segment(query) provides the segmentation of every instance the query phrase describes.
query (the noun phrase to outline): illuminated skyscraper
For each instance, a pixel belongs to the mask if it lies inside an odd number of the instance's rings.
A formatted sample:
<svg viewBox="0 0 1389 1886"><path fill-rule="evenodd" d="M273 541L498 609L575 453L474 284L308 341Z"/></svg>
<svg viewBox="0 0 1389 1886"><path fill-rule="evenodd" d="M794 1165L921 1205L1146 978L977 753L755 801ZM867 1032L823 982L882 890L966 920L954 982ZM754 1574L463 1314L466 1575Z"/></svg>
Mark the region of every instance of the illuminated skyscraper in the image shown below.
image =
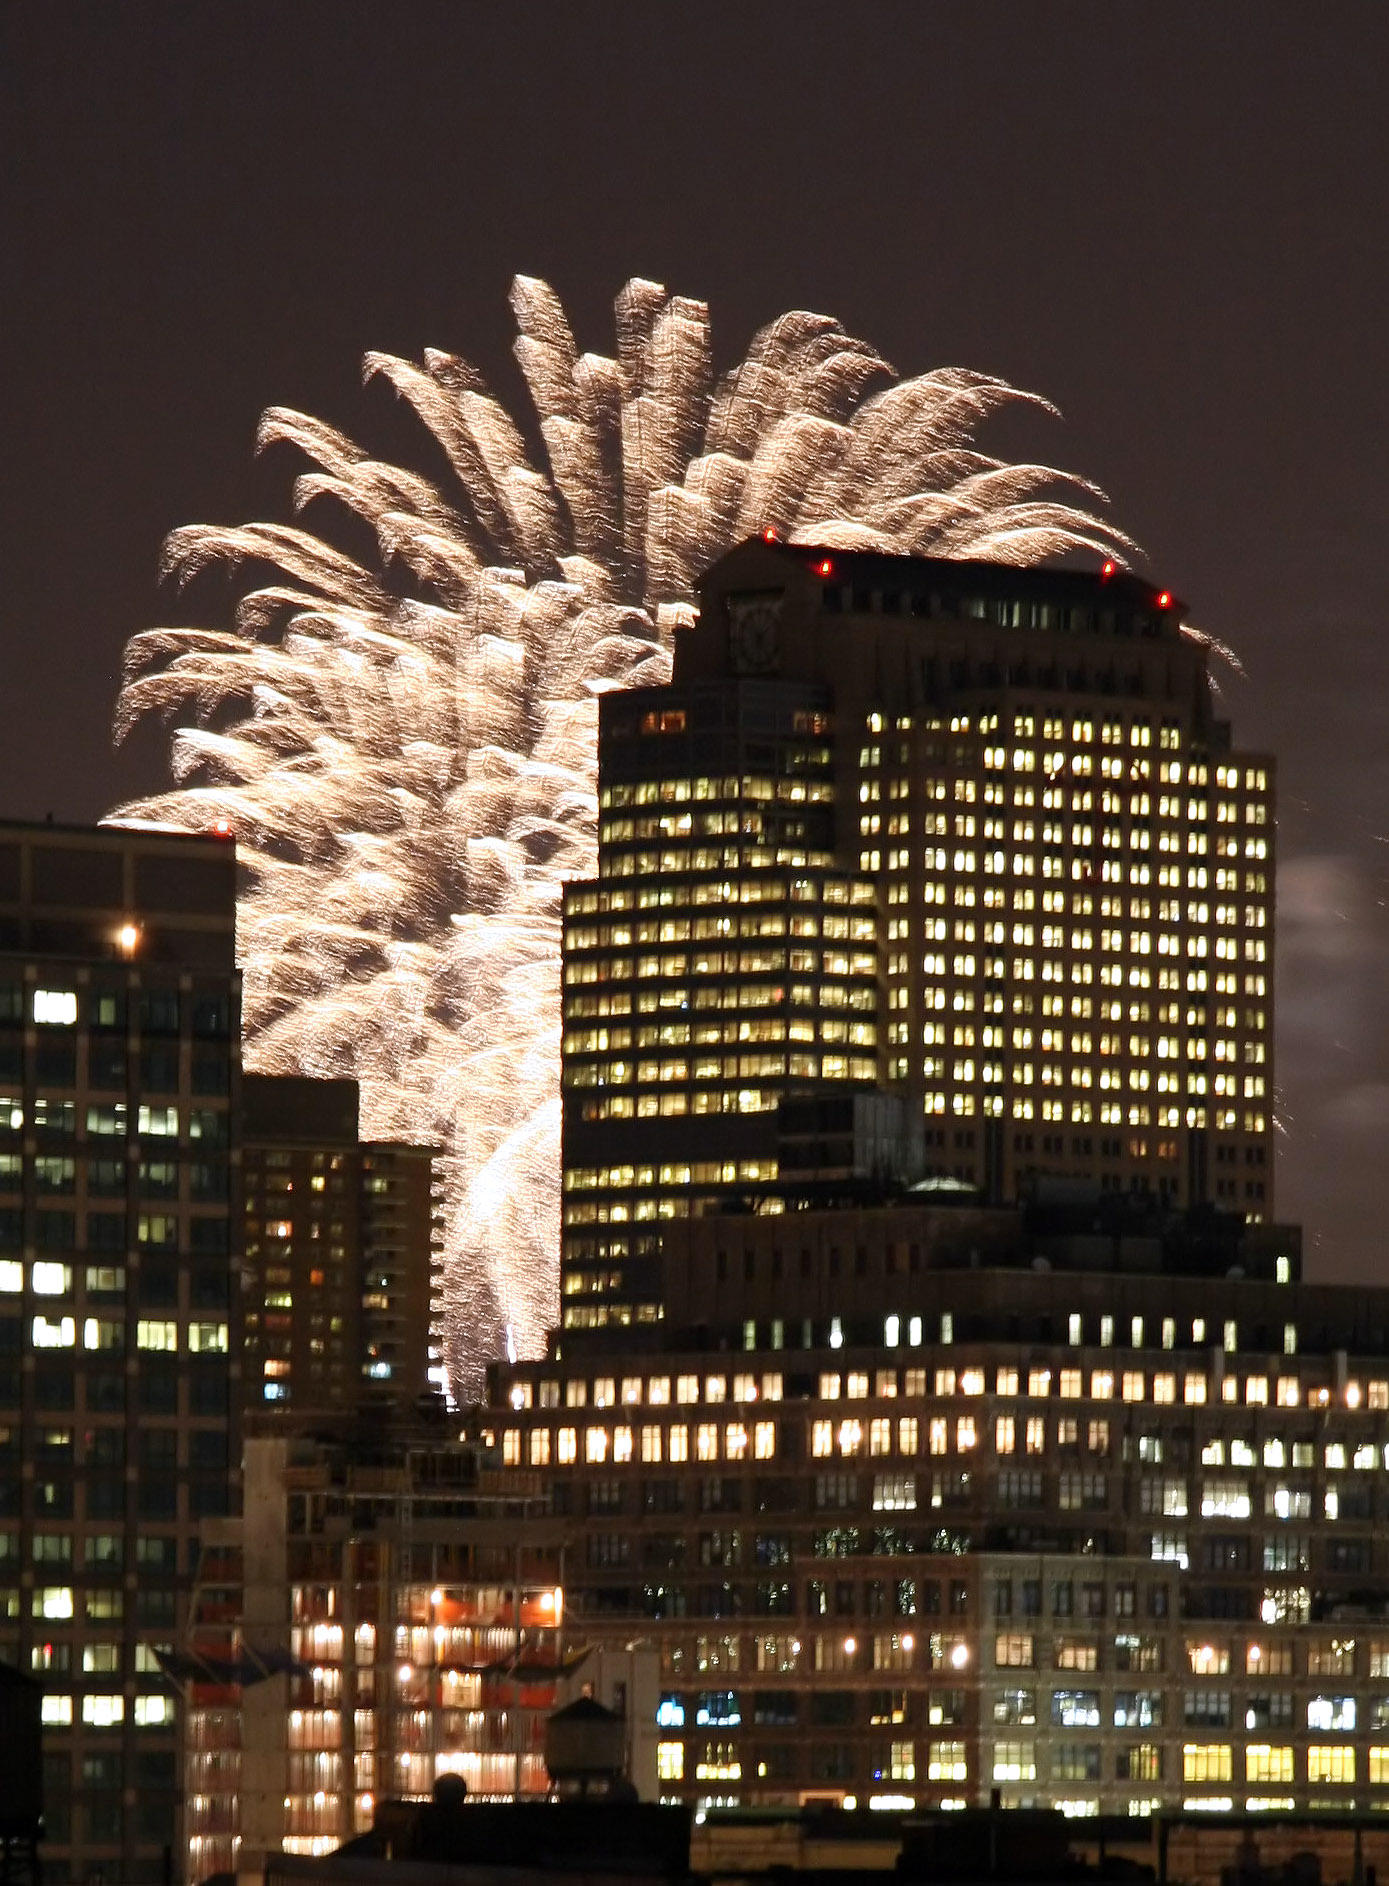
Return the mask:
<svg viewBox="0 0 1389 1886"><path fill-rule="evenodd" d="M359 1140L357 1082L250 1074L243 1081L244 1155L243 1384L247 1416L309 1425L418 1414L422 1398L439 1394L440 1376L433 1339L437 1322L438 1236L431 1148Z"/></svg>
<svg viewBox="0 0 1389 1886"><path fill-rule="evenodd" d="M0 1656L43 1679L47 1879L158 1882L180 1835L174 1696L158 1662L184 1630L201 1519L227 1514L239 1481L239 1399L234 1387L231 1175L237 1152L240 984L235 968L235 852L228 840L157 833L3 824L0 839Z"/></svg>
<svg viewBox="0 0 1389 1886"><path fill-rule="evenodd" d="M730 1208L776 1212L801 1201L783 1171L782 1103L790 1096L882 1089L900 1096L919 1139L923 1179L1006 1203L1041 1175L1092 1180L1108 1191L1149 1191L1175 1208L1210 1202L1261 1223L1271 1212L1273 765L1266 756L1237 753L1212 701L1207 646L1182 628L1182 604L1137 577L852 553L754 540L730 552L703 579L698 624L678 633L670 685L606 695L601 703L599 876L567 888L565 946L563 1323L571 1329L660 1319L655 1259L663 1222Z"/></svg>

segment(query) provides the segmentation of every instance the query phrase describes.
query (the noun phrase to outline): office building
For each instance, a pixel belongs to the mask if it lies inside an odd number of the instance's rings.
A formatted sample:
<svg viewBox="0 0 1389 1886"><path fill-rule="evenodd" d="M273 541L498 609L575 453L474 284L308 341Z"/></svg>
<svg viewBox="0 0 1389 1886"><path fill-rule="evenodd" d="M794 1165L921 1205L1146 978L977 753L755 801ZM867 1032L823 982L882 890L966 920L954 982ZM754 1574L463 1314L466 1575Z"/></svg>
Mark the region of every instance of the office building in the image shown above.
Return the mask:
<svg viewBox="0 0 1389 1886"><path fill-rule="evenodd" d="M671 1799L758 1808L1036 1806L1075 1815L1332 1813L1389 1806L1389 1636L1382 1486L1389 1463L1389 1292L1305 1284L1297 1232L1274 1222L1271 1159L1274 764L1237 748L1212 703L1208 652L1171 596L1131 576L907 559L765 541L738 547L705 576L697 625L677 634L671 684L602 699L598 875L565 896L563 1310L546 1359L494 1371L490 1419L505 1468L543 1479L577 1534L566 1593L570 1629L615 1643L647 1630L662 1654L660 1773Z"/></svg>
<svg viewBox="0 0 1389 1886"><path fill-rule="evenodd" d="M431 1148L359 1140L356 1082L247 1074L243 1082L244 1150L244 1377L247 1415L299 1423L349 1420L359 1411L410 1418L441 1391L442 1376L436 1340L439 1233Z"/></svg>
<svg viewBox="0 0 1389 1886"><path fill-rule="evenodd" d="M268 1854L324 1854L373 1826L378 1804L391 1798L428 1798L438 1776L460 1775L479 1799L543 1798L548 1789L542 1735L562 1677L562 1529L532 1493L501 1486L480 1467L476 1450L453 1443L388 1443L375 1450L269 1435L246 1441L244 1515L208 1524L190 1642L176 1668L185 1692L186 1876L190 1885L222 1871L259 1881Z"/></svg>
<svg viewBox="0 0 1389 1886"><path fill-rule="evenodd" d="M633 1332L558 1337L551 1358L497 1371L492 1417L502 1460L519 1475L544 1474L554 1510L574 1525L565 1613L575 1641L653 1638L662 1655L660 1774L670 1799L771 1809L823 1802L881 1807L1038 1806L1081 1816L1177 1811L1321 1812L1389 1808L1389 1503L1389 1289L1302 1283L1295 1232L1096 1191L1010 1209L903 1201L877 1210L703 1216L668 1233L673 1287L659 1347Z"/></svg>
<svg viewBox="0 0 1389 1886"><path fill-rule="evenodd" d="M659 1320L655 1282L662 1227L688 1215L733 1208L775 1213L798 1203L778 1160L777 1117L787 1098L835 1089L897 1092L921 1123L926 1176L1005 1203L1039 1175L1096 1179L1105 1190L1148 1190L1179 1208L1208 1202L1259 1221L1271 1216L1273 762L1237 750L1212 704L1207 647L1182 629L1180 603L1133 576L904 558L755 541L731 551L702 581L698 623L677 633L671 684L602 696L599 745L600 824L597 878L568 886L565 898L563 1327L574 1331Z"/></svg>
<svg viewBox="0 0 1389 1886"><path fill-rule="evenodd" d="M175 1702L157 1661L184 1625L200 1521L230 1510L239 1460L239 1394L228 1337L235 1313L232 1196L239 1058L239 985L234 963L234 847L226 838L0 824L0 1658L42 1678L47 1836L42 1863L48 1880L159 1881L180 1837Z"/></svg>

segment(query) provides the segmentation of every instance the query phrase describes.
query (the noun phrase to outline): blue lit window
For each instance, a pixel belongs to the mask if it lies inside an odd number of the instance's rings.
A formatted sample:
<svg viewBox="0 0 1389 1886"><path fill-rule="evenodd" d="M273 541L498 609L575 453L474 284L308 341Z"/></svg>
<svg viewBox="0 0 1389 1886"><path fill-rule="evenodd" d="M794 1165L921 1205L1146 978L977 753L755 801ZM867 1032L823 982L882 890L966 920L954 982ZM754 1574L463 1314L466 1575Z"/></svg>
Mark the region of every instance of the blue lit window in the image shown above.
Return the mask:
<svg viewBox="0 0 1389 1886"><path fill-rule="evenodd" d="M737 1694L730 1692L702 1692L699 1697L696 1715L697 1726L709 1726L732 1727L741 1725L741 1714Z"/></svg>

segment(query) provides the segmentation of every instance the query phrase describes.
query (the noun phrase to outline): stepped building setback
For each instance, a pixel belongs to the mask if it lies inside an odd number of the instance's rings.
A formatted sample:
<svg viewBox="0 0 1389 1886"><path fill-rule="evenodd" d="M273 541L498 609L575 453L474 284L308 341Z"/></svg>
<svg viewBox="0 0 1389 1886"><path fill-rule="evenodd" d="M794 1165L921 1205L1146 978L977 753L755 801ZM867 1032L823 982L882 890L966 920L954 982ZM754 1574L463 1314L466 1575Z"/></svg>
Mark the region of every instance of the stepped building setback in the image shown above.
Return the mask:
<svg viewBox="0 0 1389 1886"><path fill-rule="evenodd" d="M892 557L753 541L730 552L703 579L697 624L676 634L672 683L600 699L598 873L565 894L563 1327L574 1330L660 1319L655 1281L662 1226L710 1210L784 1211L802 1195L783 1173L777 1113L790 1096L881 1089L906 1101L922 1177L1004 1203L1039 1175L1093 1179L1106 1191L1145 1190L1179 1208L1211 1203L1259 1222L1271 1216L1273 766L1268 756L1238 752L1212 707L1206 645L1182 630L1180 603L1135 577Z"/></svg>
<svg viewBox="0 0 1389 1886"><path fill-rule="evenodd" d="M1274 772L1269 756L1239 751L1212 706L1208 652L1172 596L1125 572L1022 569L752 541L707 573L696 625L677 632L671 684L600 700L598 874L565 894L562 1304L546 1359L495 1369L489 1418L501 1465L571 1525L566 1627L577 1640L655 1642L662 1662L659 1767L665 1794L706 1807L1033 1805L1078 1815L1389 1808L1388 1293L1303 1283L1298 1231L1274 1222L1271 1160Z"/></svg>

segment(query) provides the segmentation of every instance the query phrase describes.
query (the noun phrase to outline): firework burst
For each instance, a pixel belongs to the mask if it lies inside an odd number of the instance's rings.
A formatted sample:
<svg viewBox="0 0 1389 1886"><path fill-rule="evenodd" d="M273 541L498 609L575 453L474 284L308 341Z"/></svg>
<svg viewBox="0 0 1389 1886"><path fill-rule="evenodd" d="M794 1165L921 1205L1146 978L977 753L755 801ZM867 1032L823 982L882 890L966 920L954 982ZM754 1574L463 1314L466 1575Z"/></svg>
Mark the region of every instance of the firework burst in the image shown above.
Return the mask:
<svg viewBox="0 0 1389 1886"><path fill-rule="evenodd" d="M1004 463L975 449L979 425L1003 405L1045 402L982 374L951 368L900 381L877 353L826 316L789 312L761 331L735 369L714 374L707 307L636 279L617 296L615 358L578 352L559 300L543 281L518 277L512 288L516 357L533 403L545 461L537 465L516 422L465 358L428 350L421 364L371 353L364 371L389 381L441 449L448 473L435 480L379 459L321 420L276 407L264 414L258 445L293 444L309 464L294 486L295 511L340 507L369 528L377 551L364 561L300 525L190 526L169 537L163 572L184 582L210 564L255 571L230 628L153 628L129 643L116 737L148 713L171 720L172 791L118 808L113 820L202 829L228 818L240 840L246 1062L257 1070L356 1077L368 1135L437 1144L441 1151L447 1368L460 1392L505 1338L533 1353L555 1314L559 1207L559 911L562 880L590 871L595 855L595 699L604 688L664 680L672 631L689 617L695 577L730 545L765 527L823 545L1028 563L1079 548L1120 557L1131 545L1088 507L1101 493L1044 465Z"/></svg>

